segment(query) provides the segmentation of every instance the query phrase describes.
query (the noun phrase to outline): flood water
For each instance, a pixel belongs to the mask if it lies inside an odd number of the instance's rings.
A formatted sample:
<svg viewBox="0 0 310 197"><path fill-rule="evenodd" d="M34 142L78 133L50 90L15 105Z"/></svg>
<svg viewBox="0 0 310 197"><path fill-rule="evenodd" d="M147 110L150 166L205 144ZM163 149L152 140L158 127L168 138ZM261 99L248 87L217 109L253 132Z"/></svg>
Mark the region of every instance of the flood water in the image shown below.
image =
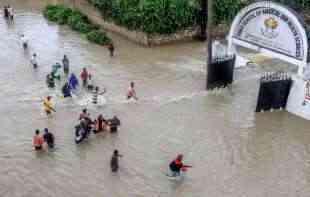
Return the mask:
<svg viewBox="0 0 310 197"><path fill-rule="evenodd" d="M15 8L16 16L14 24L8 24L1 16L0 21L0 101L1 121L0 144L0 197L97 197L101 196L118 197L292 197L308 197L310 192L310 123L284 111L269 113L254 113L257 95L259 74L267 70L286 69L277 65L254 66L237 70L235 74L235 82L231 88L219 91L205 92L205 48L203 43L189 43L152 48L144 48L111 34L116 46L116 56L112 59L105 48L91 44L78 34L66 27L47 22L41 14L41 9L47 1L25 0L16 0L9 3ZM83 99L89 95L83 90L75 99L62 99L59 95L59 87L51 91L45 85L45 77L55 62L60 62L63 54L67 54L70 60L72 71L79 75L81 68L86 66L93 75L96 84L107 89L107 103L103 106L87 106L93 118L101 112L106 118L117 114L123 123L117 134L105 133L91 136L88 140L79 145L74 144L74 127L77 123L78 116L83 108ZM56 150L47 152L34 152L32 148L32 138L35 129L49 128L56 136ZM179 152L185 155L185 162L193 166L181 181L170 180L165 176L169 163ZM41 100L47 95L52 95L57 113L48 119L43 112ZM113 149L118 149L124 156L120 160L120 171L116 174L111 174L109 163ZM135 103L125 102L125 94L130 81L135 81L139 101ZM28 36L30 45L28 52L23 51L18 36L23 33ZM30 65L29 60L32 52L38 53L39 68L35 71ZM8 2L0 1L1 6Z"/></svg>

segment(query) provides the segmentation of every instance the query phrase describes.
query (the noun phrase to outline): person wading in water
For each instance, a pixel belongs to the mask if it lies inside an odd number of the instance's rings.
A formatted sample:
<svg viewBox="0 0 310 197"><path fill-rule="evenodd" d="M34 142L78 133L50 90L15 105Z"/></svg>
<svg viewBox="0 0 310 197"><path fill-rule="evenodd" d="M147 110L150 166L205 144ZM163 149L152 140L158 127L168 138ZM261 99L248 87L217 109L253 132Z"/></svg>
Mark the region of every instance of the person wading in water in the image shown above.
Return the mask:
<svg viewBox="0 0 310 197"><path fill-rule="evenodd" d="M51 98L51 96L47 96L43 101L43 104L44 110L48 116L52 114L52 111L55 112L57 111L52 107Z"/></svg>
<svg viewBox="0 0 310 197"><path fill-rule="evenodd" d="M33 145L35 150L42 150L43 145L44 141L42 136L40 135L40 131L37 129L35 132L35 136L33 138Z"/></svg>
<svg viewBox="0 0 310 197"><path fill-rule="evenodd" d="M98 96L101 95L105 94L106 90L105 91L105 87L102 92L99 92L99 88L100 87L96 86L93 92L92 101L93 104L98 104Z"/></svg>
<svg viewBox="0 0 310 197"><path fill-rule="evenodd" d="M82 71L80 76L82 81L83 87L86 87L89 76L89 74L86 68L84 67Z"/></svg>
<svg viewBox="0 0 310 197"><path fill-rule="evenodd" d="M138 99L136 95L135 86L134 88L135 85L133 81L132 83L131 81L130 86L128 89L127 94L127 98L128 100L132 98L136 99L134 100L138 100Z"/></svg>
<svg viewBox="0 0 310 197"><path fill-rule="evenodd" d="M169 167L172 173L172 177L175 177L180 176L182 170L184 173L187 169L188 168L192 167L193 166L185 165L184 165L182 161L183 159L183 155L181 154L179 154L176 159L172 161L169 165Z"/></svg>
<svg viewBox="0 0 310 197"><path fill-rule="evenodd" d="M69 74L69 60L67 56L65 54L62 60L63 65L63 69L66 76L67 75Z"/></svg>
<svg viewBox="0 0 310 197"><path fill-rule="evenodd" d="M9 18L12 24L14 21L14 10L13 9L10 5L6 8L8 9L9 17Z"/></svg>
<svg viewBox="0 0 310 197"><path fill-rule="evenodd" d="M49 148L54 148L54 136L51 132L50 133L46 127L44 130L44 132L45 132L43 136L44 141L45 141Z"/></svg>
<svg viewBox="0 0 310 197"><path fill-rule="evenodd" d="M113 172L117 172L119 168L119 163L118 161L120 157L121 157L123 156L119 154L118 150L114 150L111 160L110 164L111 168L112 173Z"/></svg>
<svg viewBox="0 0 310 197"><path fill-rule="evenodd" d="M35 70L38 66L37 60L37 56L36 53L34 53L31 58L30 62L32 65Z"/></svg>
<svg viewBox="0 0 310 197"><path fill-rule="evenodd" d="M5 19L8 19L9 17L9 15L8 6L4 6L4 11L3 11Z"/></svg>
<svg viewBox="0 0 310 197"><path fill-rule="evenodd" d="M110 53L110 57L113 57L114 55L115 48L114 47L113 43L110 43L110 45L109 43L107 47Z"/></svg>
<svg viewBox="0 0 310 197"><path fill-rule="evenodd" d="M22 43L22 45L25 51L28 47L28 39L23 33L20 38Z"/></svg>

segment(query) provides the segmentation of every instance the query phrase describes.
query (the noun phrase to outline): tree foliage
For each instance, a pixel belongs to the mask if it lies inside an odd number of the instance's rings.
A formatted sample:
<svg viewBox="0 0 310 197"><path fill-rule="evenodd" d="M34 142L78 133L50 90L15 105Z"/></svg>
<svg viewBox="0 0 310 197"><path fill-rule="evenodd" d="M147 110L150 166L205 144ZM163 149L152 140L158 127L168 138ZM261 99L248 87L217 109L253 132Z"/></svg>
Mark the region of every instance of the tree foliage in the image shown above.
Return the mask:
<svg viewBox="0 0 310 197"><path fill-rule="evenodd" d="M181 30L182 30L199 25L200 6L201 0L87 0L98 9L106 20L110 20L119 25L127 28L131 30L136 30L145 32L149 34L171 34ZM45 17L52 21L62 24L68 24L73 29L85 33L98 29L98 27L92 25L89 21L87 17L77 10L73 10L64 6L60 5L56 6L47 6L44 12ZM247 5L256 1L257 0L214 0L214 20L215 24L219 24L224 23L229 24L240 10ZM310 0L274 0L295 9L310 9Z"/></svg>
<svg viewBox="0 0 310 197"><path fill-rule="evenodd" d="M251 3L257 2L257 0L214 0L214 4L215 20L216 23L230 23L236 15L242 8ZM274 2L280 3L296 10L296 11L303 10L310 10L310 0L271 0Z"/></svg>

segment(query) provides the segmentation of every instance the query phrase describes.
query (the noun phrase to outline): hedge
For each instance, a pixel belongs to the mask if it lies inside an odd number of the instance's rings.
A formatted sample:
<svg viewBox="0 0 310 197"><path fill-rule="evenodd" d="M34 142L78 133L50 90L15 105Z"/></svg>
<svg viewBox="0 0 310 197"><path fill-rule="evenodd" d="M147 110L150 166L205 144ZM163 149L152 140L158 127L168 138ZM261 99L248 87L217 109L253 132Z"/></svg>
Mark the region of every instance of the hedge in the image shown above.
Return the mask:
<svg viewBox="0 0 310 197"><path fill-rule="evenodd" d="M197 4L196 0L87 0L92 4L99 10L104 18L112 21L121 26L123 26L131 30L136 30L145 32L149 34L169 34L192 27L197 25L197 20L199 16L199 7Z"/></svg>
<svg viewBox="0 0 310 197"><path fill-rule="evenodd" d="M131 30L136 30L145 32L151 34L169 34L191 27L197 26L198 24L201 0L87 0L99 10L104 18L112 21ZM240 10L247 5L258 0L214 0L214 24L229 24ZM310 8L310 0L274 0L275 2L279 2L298 10L302 9L309 10Z"/></svg>
<svg viewBox="0 0 310 197"><path fill-rule="evenodd" d="M70 26L72 30L74 30L86 35L86 38L90 41L97 44L104 45L109 44L111 43L111 39L106 35L106 33L101 30L99 26L92 23L91 22L88 18L88 17L78 10L76 9L72 9L63 5L49 5L44 8L43 15L49 20L55 22L61 25L62 25L66 24Z"/></svg>

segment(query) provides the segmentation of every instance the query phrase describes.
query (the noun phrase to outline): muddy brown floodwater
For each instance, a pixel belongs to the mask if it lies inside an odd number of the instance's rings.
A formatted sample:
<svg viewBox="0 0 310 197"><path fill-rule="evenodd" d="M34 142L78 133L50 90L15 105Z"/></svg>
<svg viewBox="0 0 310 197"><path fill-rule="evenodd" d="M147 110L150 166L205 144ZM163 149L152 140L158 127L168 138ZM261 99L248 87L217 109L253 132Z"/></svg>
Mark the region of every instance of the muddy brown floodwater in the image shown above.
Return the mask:
<svg viewBox="0 0 310 197"><path fill-rule="evenodd" d="M111 59L106 49L89 43L78 34L66 27L47 22L41 14L41 9L47 1L25 0L16 0L9 3L15 8L16 16L14 24L8 24L1 16L0 21L0 101L1 118L0 147L0 197L97 197L101 196L118 197L295 197L308 197L310 193L310 123L284 111L269 113L254 113L257 94L259 74L267 70L286 69L275 65L254 66L237 70L235 82L231 88L215 92L204 91L205 77L205 49L203 43L192 43L173 45L156 48L146 48L136 45L112 34L116 47L116 56ZM45 83L45 76L51 69L52 64L61 60L63 54L67 54L71 62L71 70L77 74L85 65L93 74L96 85L107 87L106 106L87 106L93 118L100 113L108 117L118 115L123 123L117 134L103 134L93 135L85 142L79 145L74 144L74 127L77 123L78 115L83 107L83 99L89 95L83 90L77 98L64 100L59 97L59 86L54 90L49 90ZM56 135L56 150L47 152L33 152L31 142L35 129L47 127ZM168 180L165 175L169 162L179 153L185 154L185 162L195 166L187 172L183 181ZM42 110L41 99L48 94L53 95L57 113L51 118L46 118ZM109 162L113 149L117 149L125 156L120 159L120 170L117 175L110 172ZM137 103L126 103L125 92L130 81L135 81L138 95L140 99ZM30 48L28 52L23 51L18 37L23 33L29 37ZM38 53L39 68L35 71L30 65L29 59L32 52ZM0 1L1 6L8 2Z"/></svg>

